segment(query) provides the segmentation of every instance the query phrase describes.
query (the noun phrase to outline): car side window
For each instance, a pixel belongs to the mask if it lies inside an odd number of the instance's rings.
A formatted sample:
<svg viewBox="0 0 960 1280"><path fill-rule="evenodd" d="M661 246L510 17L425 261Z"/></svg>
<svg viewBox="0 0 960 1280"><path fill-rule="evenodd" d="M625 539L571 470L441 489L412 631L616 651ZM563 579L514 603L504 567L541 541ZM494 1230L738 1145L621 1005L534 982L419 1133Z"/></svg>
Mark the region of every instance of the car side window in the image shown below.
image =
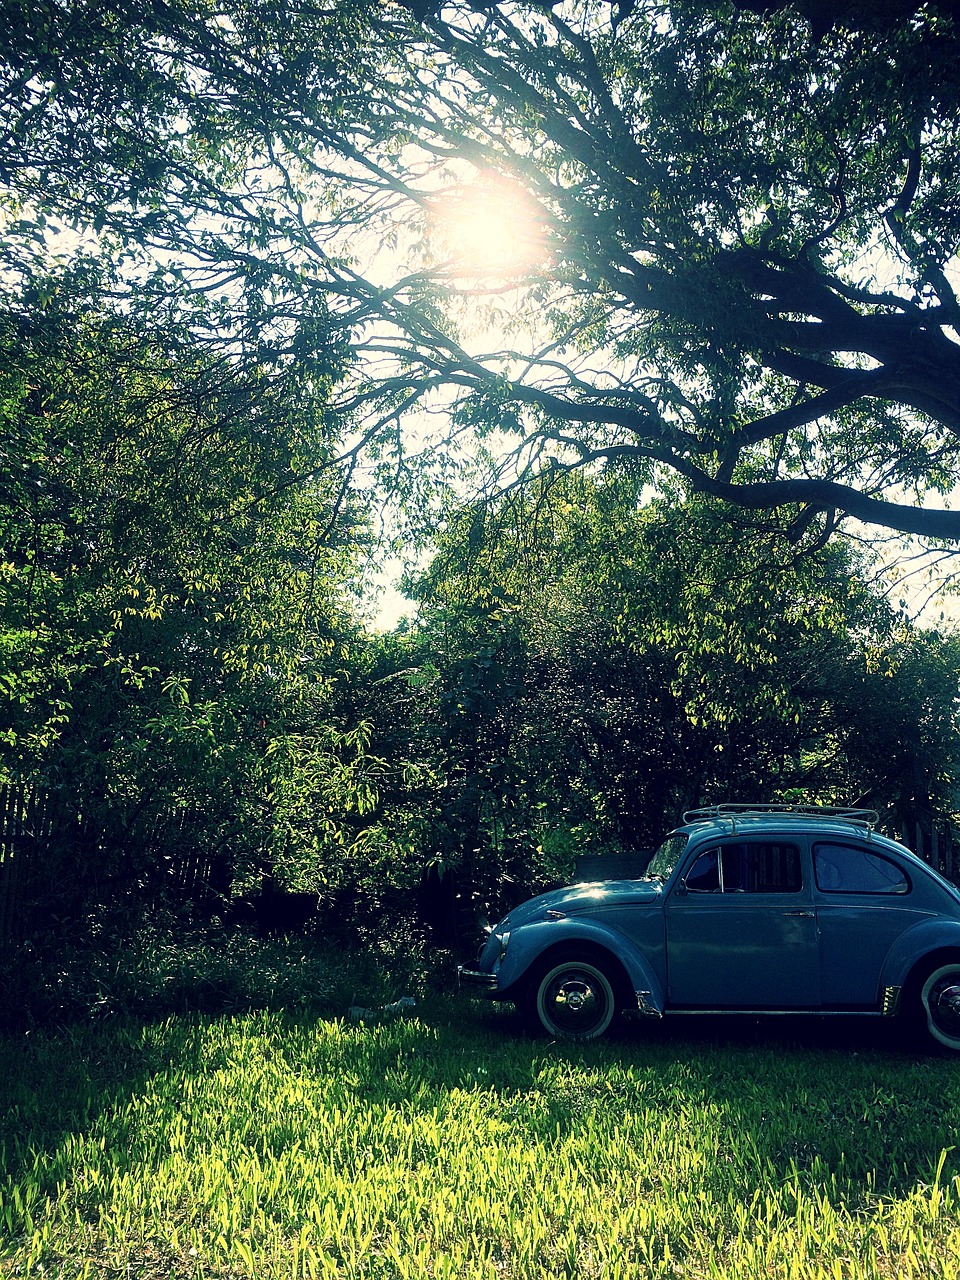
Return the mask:
<svg viewBox="0 0 960 1280"><path fill-rule="evenodd" d="M797 846L776 842L728 842L700 853L685 877L685 885L690 892L735 893L793 893L802 890L801 856Z"/></svg>
<svg viewBox="0 0 960 1280"><path fill-rule="evenodd" d="M819 890L832 893L903 894L910 891L910 881L902 868L889 859L871 851L850 845L823 842L815 844L813 853L816 883Z"/></svg>
<svg viewBox="0 0 960 1280"><path fill-rule="evenodd" d="M718 849L711 849L699 855L695 860L685 878L685 883L688 890L696 892L711 892L715 893L720 891L720 877L718 853Z"/></svg>

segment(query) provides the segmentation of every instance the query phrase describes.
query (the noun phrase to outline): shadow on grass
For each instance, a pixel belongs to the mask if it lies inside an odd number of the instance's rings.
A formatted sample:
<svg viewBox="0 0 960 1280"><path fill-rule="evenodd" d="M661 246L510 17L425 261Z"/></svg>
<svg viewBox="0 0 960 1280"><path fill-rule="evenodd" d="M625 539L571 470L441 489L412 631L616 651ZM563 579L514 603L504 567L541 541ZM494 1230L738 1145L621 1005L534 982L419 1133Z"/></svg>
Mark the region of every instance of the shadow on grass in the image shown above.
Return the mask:
<svg viewBox="0 0 960 1280"><path fill-rule="evenodd" d="M787 1049L815 1049L853 1054L873 1050L918 1061L950 1060L960 1065L960 1056L943 1051L920 1035L913 1035L900 1019L835 1015L765 1016L734 1014L706 1014L702 1015L677 1015L660 1019L629 1019L608 1034L606 1042L630 1048L644 1044L673 1045L681 1053L687 1048L708 1045L746 1048L756 1044ZM489 1033L524 1038L543 1044L548 1042L547 1037L529 1032L513 1005L476 1000L463 1002L475 1027Z"/></svg>
<svg viewBox="0 0 960 1280"><path fill-rule="evenodd" d="M166 1023L145 1026L137 1022L107 1022L54 1030L9 1032L0 1036L0 1150L4 1158L0 1173L16 1179L28 1165L43 1174L43 1153L54 1153L68 1136L81 1134L90 1129L104 1113L119 1110L157 1074L183 1055L184 1037L173 1019Z"/></svg>

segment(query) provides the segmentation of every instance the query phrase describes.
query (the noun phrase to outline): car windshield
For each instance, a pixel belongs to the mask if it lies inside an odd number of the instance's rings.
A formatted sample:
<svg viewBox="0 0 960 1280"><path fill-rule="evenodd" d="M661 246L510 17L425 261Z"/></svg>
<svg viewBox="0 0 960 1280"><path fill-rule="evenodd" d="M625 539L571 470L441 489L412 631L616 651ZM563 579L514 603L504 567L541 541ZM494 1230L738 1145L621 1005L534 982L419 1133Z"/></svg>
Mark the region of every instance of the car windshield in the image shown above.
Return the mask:
<svg viewBox="0 0 960 1280"><path fill-rule="evenodd" d="M687 834L678 832L668 836L655 853L649 863L646 872L646 878L665 882L674 869L682 854L688 839Z"/></svg>

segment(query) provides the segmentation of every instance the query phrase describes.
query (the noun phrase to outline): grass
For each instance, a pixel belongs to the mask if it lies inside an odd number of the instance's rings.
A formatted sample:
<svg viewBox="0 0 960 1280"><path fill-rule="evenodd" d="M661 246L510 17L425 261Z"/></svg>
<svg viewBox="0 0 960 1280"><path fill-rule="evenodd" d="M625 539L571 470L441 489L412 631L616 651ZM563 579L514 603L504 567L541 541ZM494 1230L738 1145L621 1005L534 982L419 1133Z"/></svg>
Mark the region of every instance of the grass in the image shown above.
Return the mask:
<svg viewBox="0 0 960 1280"><path fill-rule="evenodd" d="M437 998L410 1020L358 1026L305 1013L190 1014L143 1026L126 1022L7 1037L0 1042L0 1275L137 1280L347 1277L482 1280L666 1277L854 1278L959 1276L960 1256L960 1061L901 1053L856 1029L819 1043L814 1034L745 1024L636 1028L608 1045L572 1046L520 1038L508 1013Z"/></svg>

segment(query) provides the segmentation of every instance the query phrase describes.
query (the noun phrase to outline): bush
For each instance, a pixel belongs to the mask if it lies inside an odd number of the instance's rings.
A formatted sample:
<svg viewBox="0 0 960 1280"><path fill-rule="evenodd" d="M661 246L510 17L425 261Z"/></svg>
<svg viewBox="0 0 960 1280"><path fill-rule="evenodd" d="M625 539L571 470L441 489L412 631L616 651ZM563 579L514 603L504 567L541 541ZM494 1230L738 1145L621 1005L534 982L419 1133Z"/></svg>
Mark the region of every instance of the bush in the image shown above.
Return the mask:
<svg viewBox="0 0 960 1280"><path fill-rule="evenodd" d="M427 962L420 947L405 955L397 945L351 953L317 934L263 939L244 928L200 925L172 914L166 918L139 922L134 926L100 922L85 935L65 941L51 933L31 939L0 956L0 1027L35 1026L128 1015L152 1019L185 1012L219 1013L274 1008L343 1015L352 1003L378 1004L424 990Z"/></svg>

